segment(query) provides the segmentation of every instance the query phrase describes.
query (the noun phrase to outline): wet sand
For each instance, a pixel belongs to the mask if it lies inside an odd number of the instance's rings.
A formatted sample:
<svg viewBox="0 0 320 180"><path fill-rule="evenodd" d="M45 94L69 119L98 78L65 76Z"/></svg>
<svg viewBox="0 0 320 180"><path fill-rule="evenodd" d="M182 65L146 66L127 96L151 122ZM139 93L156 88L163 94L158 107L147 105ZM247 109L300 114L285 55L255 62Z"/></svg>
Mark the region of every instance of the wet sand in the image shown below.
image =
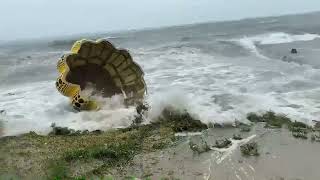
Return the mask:
<svg viewBox="0 0 320 180"><path fill-rule="evenodd" d="M147 177L154 179L168 178L172 179L176 178L181 179L203 179L208 180L212 179L227 180L298 180L318 180L320 176L319 166L320 162L320 143L311 141L309 136L308 140L294 138L291 133L286 129L267 129L263 128L263 124L259 124L249 133L241 133L242 136L248 138L238 141L233 140L233 145L226 149L216 149L200 154L195 153L190 149L188 141L199 142L203 139L210 145L213 145L216 139L223 137L231 137L238 130L233 128L227 129L211 129L201 135L184 137L189 139L176 147L158 152L136 156L133 165L127 168L125 174L130 174L140 178ZM240 145L249 142L257 142L259 146L259 156L255 157L244 157L240 151Z"/></svg>

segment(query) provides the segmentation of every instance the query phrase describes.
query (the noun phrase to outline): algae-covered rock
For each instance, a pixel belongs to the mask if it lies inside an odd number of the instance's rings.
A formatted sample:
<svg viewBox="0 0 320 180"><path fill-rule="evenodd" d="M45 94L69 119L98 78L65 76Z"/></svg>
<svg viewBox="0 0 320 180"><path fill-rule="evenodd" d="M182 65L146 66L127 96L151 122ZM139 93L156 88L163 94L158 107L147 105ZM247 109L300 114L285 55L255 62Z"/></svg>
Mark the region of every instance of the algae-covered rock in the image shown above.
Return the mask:
<svg viewBox="0 0 320 180"><path fill-rule="evenodd" d="M289 129L292 131L297 131L298 130L299 132L299 129L305 129L306 130L312 128L306 124L302 122L294 121L296 122L292 122L289 126Z"/></svg>
<svg viewBox="0 0 320 180"><path fill-rule="evenodd" d="M231 146L232 144L232 143L229 139L225 138L221 139L216 140L215 145L212 147L221 148L227 148Z"/></svg>
<svg viewBox="0 0 320 180"><path fill-rule="evenodd" d="M189 146L192 151L199 154L210 151L211 149L210 147L205 140L201 137L200 139L198 138L191 138L189 141Z"/></svg>
<svg viewBox="0 0 320 180"><path fill-rule="evenodd" d="M277 114L271 111L266 112L268 113L263 114L263 116L262 116L266 123L266 127L275 128L280 128L284 125L289 125L291 122L290 118L286 117L286 116L281 114Z"/></svg>
<svg viewBox="0 0 320 180"><path fill-rule="evenodd" d="M72 129L70 129L66 127L59 127L54 124L54 123L50 126L52 127L52 131L48 134L51 135L70 135L74 133L74 130Z"/></svg>
<svg viewBox="0 0 320 180"><path fill-rule="evenodd" d="M240 134L234 134L233 137L234 140L242 140L243 139Z"/></svg>
<svg viewBox="0 0 320 180"><path fill-rule="evenodd" d="M319 133L315 133L311 135L311 141L314 142L320 142L320 133L318 132Z"/></svg>
<svg viewBox="0 0 320 180"><path fill-rule="evenodd" d="M292 122L289 126L289 129L292 133L293 137L301 139L308 139L308 133L310 130L312 128L304 123L295 121L296 122Z"/></svg>
<svg viewBox="0 0 320 180"><path fill-rule="evenodd" d="M251 130L251 126L247 125L241 125L239 128L241 132L250 132Z"/></svg>
<svg viewBox="0 0 320 180"><path fill-rule="evenodd" d="M262 118L263 117L257 114L252 112L253 113L248 113L247 115L247 119L252 122L264 122L266 121Z"/></svg>
<svg viewBox="0 0 320 180"><path fill-rule="evenodd" d="M291 120L291 119L282 114L276 114L275 112L271 111L267 111L267 112L261 115L259 115L255 113L250 113L247 115L247 119L252 122L264 122L266 123L265 127L268 128L280 128L284 125L290 125L292 121Z"/></svg>
<svg viewBox="0 0 320 180"><path fill-rule="evenodd" d="M293 131L292 133L293 137L301 139L308 139L308 135L307 131L301 129L298 131Z"/></svg>
<svg viewBox="0 0 320 180"><path fill-rule="evenodd" d="M95 130L91 132L90 132L87 130L79 131L81 130L76 130L66 127L61 127L57 126L53 123L51 126L52 130L48 135L53 136L73 136L89 134L100 134L104 131L99 130Z"/></svg>
<svg viewBox="0 0 320 180"><path fill-rule="evenodd" d="M191 116L186 110L182 112L179 111L172 108L165 108L162 113L162 116L153 124L158 124L164 126L170 127L172 128L174 132L184 132L182 131L194 132L201 131L205 129L208 129L208 126L200 121Z"/></svg>
<svg viewBox="0 0 320 180"><path fill-rule="evenodd" d="M258 150L258 144L255 142L250 142L252 143L248 143L240 146L240 150L242 154L242 155L247 156L257 156L259 155Z"/></svg>

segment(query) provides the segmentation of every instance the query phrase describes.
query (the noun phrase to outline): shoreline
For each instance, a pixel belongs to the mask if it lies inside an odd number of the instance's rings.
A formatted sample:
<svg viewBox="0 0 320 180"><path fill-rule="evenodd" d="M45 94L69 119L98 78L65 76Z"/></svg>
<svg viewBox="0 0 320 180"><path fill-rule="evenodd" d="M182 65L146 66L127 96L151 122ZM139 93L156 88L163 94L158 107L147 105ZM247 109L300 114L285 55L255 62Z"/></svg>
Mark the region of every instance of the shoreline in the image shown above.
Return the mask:
<svg viewBox="0 0 320 180"><path fill-rule="evenodd" d="M128 128L113 130L105 132L99 131L73 131L67 128L55 127L50 135L42 136L32 132L18 136L0 138L0 159L4 162L0 167L0 177L5 178L11 177L16 178L31 179L38 178L47 179L108 178L125 179L129 177L144 179L157 179L161 178L174 179L210 179L214 178L223 179L253 179L292 178L313 179L320 176L316 170L312 175L313 169L320 160L317 155L320 149L320 136L319 131L305 125L293 122L276 127L269 126L271 122L278 126L282 116L274 114L277 121L270 120L270 115L265 114L260 117L264 117L267 122L253 121L251 116L252 125L248 125L236 122L236 126L207 126L198 120L192 119L188 113L182 114L172 111L167 111L162 118L155 123L143 125L133 125ZM256 154L248 152L244 147L251 143L256 143ZM303 172L298 170L307 167L311 170ZM305 135L300 132L306 132L306 137L297 135ZM280 164L286 164L285 168ZM281 166L282 170L276 169Z"/></svg>

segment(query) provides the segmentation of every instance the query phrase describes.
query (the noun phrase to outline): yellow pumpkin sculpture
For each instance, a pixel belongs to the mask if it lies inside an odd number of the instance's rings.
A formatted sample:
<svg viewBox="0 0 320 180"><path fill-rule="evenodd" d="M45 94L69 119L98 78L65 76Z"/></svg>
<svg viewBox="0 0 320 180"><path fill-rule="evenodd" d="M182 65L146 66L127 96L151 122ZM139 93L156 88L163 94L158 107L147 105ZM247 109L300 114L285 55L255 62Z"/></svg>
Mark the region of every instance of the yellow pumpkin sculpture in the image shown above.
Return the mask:
<svg viewBox="0 0 320 180"><path fill-rule="evenodd" d="M103 97L110 97L117 94L123 94L126 105L132 105L142 101L146 93L146 85L143 76L144 74L140 66L133 61L128 51L123 49L116 49L111 43L106 40L99 40L95 41L87 40L82 40L75 42L71 49L71 53L63 55L58 61L57 68L60 74L56 82L56 87L61 94L70 98L73 106L77 110L99 110L99 103L83 93L81 91L85 90L89 83L94 85L96 91L100 93Z"/></svg>

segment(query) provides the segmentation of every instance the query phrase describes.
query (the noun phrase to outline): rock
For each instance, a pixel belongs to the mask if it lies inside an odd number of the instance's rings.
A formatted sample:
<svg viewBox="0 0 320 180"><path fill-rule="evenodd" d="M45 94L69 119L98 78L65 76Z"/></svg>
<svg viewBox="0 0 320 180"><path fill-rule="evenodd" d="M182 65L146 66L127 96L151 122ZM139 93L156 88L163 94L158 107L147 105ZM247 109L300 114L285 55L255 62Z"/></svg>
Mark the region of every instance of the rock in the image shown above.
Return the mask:
<svg viewBox="0 0 320 180"><path fill-rule="evenodd" d="M234 140L242 140L243 139L240 134L234 134L233 137Z"/></svg>
<svg viewBox="0 0 320 180"><path fill-rule="evenodd" d="M251 131L251 127L247 125L242 125L238 128L240 128L240 132L250 132Z"/></svg>
<svg viewBox="0 0 320 180"><path fill-rule="evenodd" d="M240 150L242 154L242 155L249 156L257 156L259 155L258 150L258 144L255 142L251 142L253 143L248 143L240 146Z"/></svg>
<svg viewBox="0 0 320 180"><path fill-rule="evenodd" d="M291 48L291 54L297 54L298 53L297 49L293 48L292 50Z"/></svg>
<svg viewBox="0 0 320 180"><path fill-rule="evenodd" d="M53 127L53 130L48 134L51 135L70 135L72 131L72 130L66 127Z"/></svg>
<svg viewBox="0 0 320 180"><path fill-rule="evenodd" d="M132 126L136 126L140 125L143 121L143 116L140 114L136 115L135 115L133 120L132 121Z"/></svg>
<svg viewBox="0 0 320 180"><path fill-rule="evenodd" d="M200 121L191 116L186 110L181 112L172 108L165 108L162 113L162 117L161 117L154 123L152 124L156 124L166 126L172 128L174 132L182 132L186 131L193 132L198 132L203 130L208 129L208 126Z"/></svg>
<svg viewBox="0 0 320 180"><path fill-rule="evenodd" d="M314 142L320 142L320 133L316 134L312 134L311 137L311 141Z"/></svg>
<svg viewBox="0 0 320 180"><path fill-rule="evenodd" d="M139 104L136 108L137 115L138 114L142 114L150 108L145 104L141 104L143 103Z"/></svg>
<svg viewBox="0 0 320 180"><path fill-rule="evenodd" d="M225 138L217 140L216 139L216 144L212 147L221 148L227 148L231 146L232 144L232 143L229 139Z"/></svg>
<svg viewBox="0 0 320 180"><path fill-rule="evenodd" d="M255 123L260 122L266 122L265 128L280 128L284 125L290 125L291 123L291 119L282 114L276 114L276 113L272 111L268 111L261 115L259 115L255 113L250 113L247 115L247 119L250 121Z"/></svg>
<svg viewBox="0 0 320 180"><path fill-rule="evenodd" d="M247 119L252 122L264 122L266 121L262 118L263 117L255 113L248 113L247 115Z"/></svg>
<svg viewBox="0 0 320 180"><path fill-rule="evenodd" d="M214 128L214 123L210 122L208 124L208 128Z"/></svg>
<svg viewBox="0 0 320 180"><path fill-rule="evenodd" d="M306 130L300 129L301 130L296 130L292 132L293 137L301 139L308 139L307 132Z"/></svg>
<svg viewBox="0 0 320 180"><path fill-rule="evenodd" d="M320 121L314 120L311 121L314 123L313 129L314 128L316 130L320 130Z"/></svg>
<svg viewBox="0 0 320 180"><path fill-rule="evenodd" d="M216 123L214 123L213 126L213 128L223 128L222 124Z"/></svg>
<svg viewBox="0 0 320 180"><path fill-rule="evenodd" d="M235 123L235 127L246 126L248 126L248 124L246 124L237 120L235 120L234 125Z"/></svg>
<svg viewBox="0 0 320 180"><path fill-rule="evenodd" d="M54 124L56 123L51 124L52 130L49 134L49 135L58 136L66 135L70 136L74 136L90 134L90 133L95 134L100 134L104 131L98 130L97 130L90 132L87 130L82 131L78 130L77 131L73 129L66 127L59 127Z"/></svg>
<svg viewBox="0 0 320 180"><path fill-rule="evenodd" d="M305 130L310 128L308 125L302 122L294 121L296 122L292 122L289 126L289 128L292 132L293 131L301 129L305 129Z"/></svg>
<svg viewBox="0 0 320 180"><path fill-rule="evenodd" d="M205 140L204 141L202 137L200 141L198 140L194 140L190 139L189 144L190 149L194 152L199 154L210 151L211 149Z"/></svg>
<svg viewBox="0 0 320 180"><path fill-rule="evenodd" d="M213 126L215 128L235 128L235 126L231 123L214 123Z"/></svg>
<svg viewBox="0 0 320 180"><path fill-rule="evenodd" d="M95 130L90 133L92 134L102 134L104 132L100 130Z"/></svg>

